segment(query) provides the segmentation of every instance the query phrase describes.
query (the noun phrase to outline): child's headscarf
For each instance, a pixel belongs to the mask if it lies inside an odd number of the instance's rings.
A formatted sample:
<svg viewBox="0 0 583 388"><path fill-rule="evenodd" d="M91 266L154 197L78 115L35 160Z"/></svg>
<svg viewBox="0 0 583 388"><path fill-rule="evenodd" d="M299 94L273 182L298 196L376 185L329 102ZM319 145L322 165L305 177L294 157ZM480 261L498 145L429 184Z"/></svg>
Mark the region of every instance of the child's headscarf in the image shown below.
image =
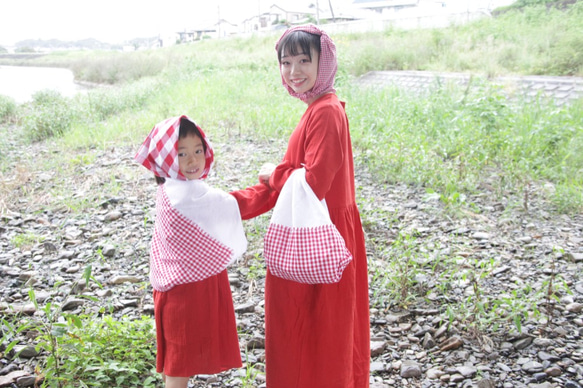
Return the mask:
<svg viewBox="0 0 583 388"><path fill-rule="evenodd" d="M285 31L276 44L276 51L279 51L279 45L282 39L289 34L295 31L303 31L320 36L320 40L321 50L319 60L318 75L315 83L312 89L305 93L296 93L285 81L282 74L282 83L291 95L298 98L306 103L313 98L328 92L334 92L334 80L337 69L336 47L330 37L322 30L312 24L293 27Z"/></svg>
<svg viewBox="0 0 583 388"><path fill-rule="evenodd" d="M155 125L138 151L134 158L138 162L151 171L157 176L165 178L172 178L180 180L187 180L185 176L180 172L177 154L180 123L181 119L185 119L194 124L200 133L203 141L206 145L205 158L205 167L200 179L206 178L211 169L214 159L214 153L211 145L201 128L185 115L169 118Z"/></svg>

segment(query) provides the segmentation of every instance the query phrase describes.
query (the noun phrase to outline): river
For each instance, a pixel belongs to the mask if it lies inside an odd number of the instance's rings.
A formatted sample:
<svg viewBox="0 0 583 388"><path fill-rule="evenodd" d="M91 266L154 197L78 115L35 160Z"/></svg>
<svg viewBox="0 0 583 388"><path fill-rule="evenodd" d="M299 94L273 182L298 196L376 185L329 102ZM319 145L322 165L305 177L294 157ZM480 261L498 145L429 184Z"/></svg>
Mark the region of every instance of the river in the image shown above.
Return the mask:
<svg viewBox="0 0 583 388"><path fill-rule="evenodd" d="M12 98L18 103L24 103L32 100L33 94L39 91L47 89L55 90L64 96L69 97L88 89L75 83L73 73L69 69L40 67L14 66L1 66L0 68L0 95L4 95Z"/></svg>

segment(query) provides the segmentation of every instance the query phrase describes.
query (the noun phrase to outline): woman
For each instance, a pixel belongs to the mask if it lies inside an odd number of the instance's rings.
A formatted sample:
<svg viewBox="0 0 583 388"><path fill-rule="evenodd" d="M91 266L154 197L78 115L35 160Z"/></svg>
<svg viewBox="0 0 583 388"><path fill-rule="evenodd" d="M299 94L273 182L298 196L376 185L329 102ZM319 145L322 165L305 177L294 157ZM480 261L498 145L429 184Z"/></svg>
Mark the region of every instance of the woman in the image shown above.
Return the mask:
<svg viewBox="0 0 583 388"><path fill-rule="evenodd" d="M238 201L243 219L251 218L272 208L275 198L292 172L302 167L306 168L306 181L320 200L325 199L333 222L344 239L353 259L343 272L341 281L333 284L303 284L280 278L267 271L265 291L266 373L267 388L327 388L360 388L369 386L370 342L367 261L364 236L359 213L356 205L352 148L348 122L343 103L337 97L333 86L337 67L335 45L325 32L313 25L293 27L285 32L276 45L283 85L291 95L303 101L309 106L291 136L285 156L279 165L262 169L259 177L261 184L247 189L231 193ZM271 195L267 193L266 187L273 191Z"/></svg>

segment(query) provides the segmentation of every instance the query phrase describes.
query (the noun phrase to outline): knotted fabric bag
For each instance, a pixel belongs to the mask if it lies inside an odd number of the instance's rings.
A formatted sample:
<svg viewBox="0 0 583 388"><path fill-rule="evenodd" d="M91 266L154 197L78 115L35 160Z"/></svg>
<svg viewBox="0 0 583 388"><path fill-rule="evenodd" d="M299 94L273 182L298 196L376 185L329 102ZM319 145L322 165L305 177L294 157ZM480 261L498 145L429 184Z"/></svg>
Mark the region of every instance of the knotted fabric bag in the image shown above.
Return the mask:
<svg viewBox="0 0 583 388"><path fill-rule="evenodd" d="M341 279L343 271L352 259L352 255L347 248L344 240L335 226L331 221L325 201L320 201L306 181L305 174L305 167L294 171L284 185L276 203L264 241L264 256L267 267L274 276L301 283L314 284L324 284L337 283Z"/></svg>

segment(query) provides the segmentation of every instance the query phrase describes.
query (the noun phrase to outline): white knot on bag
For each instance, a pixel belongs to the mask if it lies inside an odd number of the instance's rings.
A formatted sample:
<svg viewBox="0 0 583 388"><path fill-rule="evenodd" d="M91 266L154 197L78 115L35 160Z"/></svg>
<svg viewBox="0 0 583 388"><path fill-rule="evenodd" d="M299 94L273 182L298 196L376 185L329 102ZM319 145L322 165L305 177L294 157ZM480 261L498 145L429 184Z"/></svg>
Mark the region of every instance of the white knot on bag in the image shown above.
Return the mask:
<svg viewBox="0 0 583 388"><path fill-rule="evenodd" d="M337 283L341 279L343 271L353 258L347 247L344 240L335 226L331 221L325 200L320 201L307 182L305 177L306 171L303 167L293 172L284 185L276 203L264 241L264 256L268 270L275 276L297 282L311 284L324 284Z"/></svg>

